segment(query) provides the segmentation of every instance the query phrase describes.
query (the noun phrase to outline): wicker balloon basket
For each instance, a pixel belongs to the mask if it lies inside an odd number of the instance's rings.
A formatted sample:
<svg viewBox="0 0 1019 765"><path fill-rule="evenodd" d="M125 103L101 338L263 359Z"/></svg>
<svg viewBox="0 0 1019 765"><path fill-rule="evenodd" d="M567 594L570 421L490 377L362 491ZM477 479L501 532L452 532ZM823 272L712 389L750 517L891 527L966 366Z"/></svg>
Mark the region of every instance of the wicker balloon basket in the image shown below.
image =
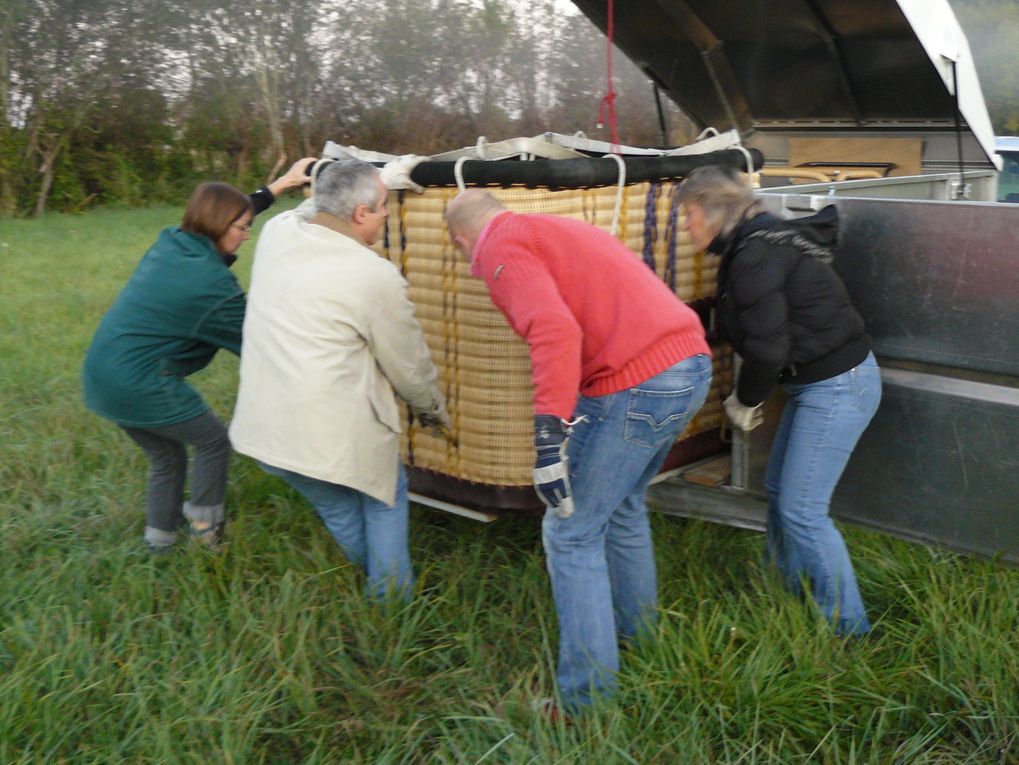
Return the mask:
<svg viewBox="0 0 1019 765"><path fill-rule="evenodd" d="M399 267L409 284L411 298L438 370L452 420L455 443L436 438L406 419L402 448L412 490L438 500L482 509L527 510L541 508L532 488L533 446L533 390L528 349L491 301L483 281L470 276L467 262L455 250L444 221L444 211L458 191L457 186L431 186L423 194L391 192L384 238L376 247ZM633 182L620 189L615 186L588 188L493 187L488 190L514 212L557 214L583 220L609 231L618 218L617 236L706 321L715 290L716 259L695 250L682 226L676 191L681 178ZM729 391L732 383L731 355L714 346L714 375L707 401L674 446L665 470L721 451L720 431L724 420L720 391Z"/></svg>

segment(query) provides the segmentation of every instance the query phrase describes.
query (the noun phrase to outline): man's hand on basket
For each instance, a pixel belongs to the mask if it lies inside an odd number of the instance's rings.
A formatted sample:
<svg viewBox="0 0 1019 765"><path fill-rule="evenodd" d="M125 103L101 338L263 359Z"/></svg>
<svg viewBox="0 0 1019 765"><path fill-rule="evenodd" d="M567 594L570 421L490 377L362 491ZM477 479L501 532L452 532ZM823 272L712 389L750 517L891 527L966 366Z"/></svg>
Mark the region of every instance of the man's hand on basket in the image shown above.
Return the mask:
<svg viewBox="0 0 1019 765"><path fill-rule="evenodd" d="M418 424L433 436L455 443L455 439L452 433L452 423L444 405L438 404L431 410L420 410L414 413Z"/></svg>
<svg viewBox="0 0 1019 765"><path fill-rule="evenodd" d="M557 416L540 414L535 416L535 438L536 458L533 474L533 481L537 494L544 504L561 518L568 518L574 511L574 504L568 474L568 460L566 454L566 447L569 431L567 424Z"/></svg>

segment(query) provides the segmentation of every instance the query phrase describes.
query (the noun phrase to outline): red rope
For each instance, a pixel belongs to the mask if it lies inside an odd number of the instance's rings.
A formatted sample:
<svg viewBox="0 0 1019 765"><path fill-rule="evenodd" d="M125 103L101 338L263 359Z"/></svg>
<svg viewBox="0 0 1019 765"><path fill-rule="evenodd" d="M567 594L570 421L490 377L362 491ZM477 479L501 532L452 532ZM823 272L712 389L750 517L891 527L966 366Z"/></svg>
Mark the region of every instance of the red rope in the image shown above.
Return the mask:
<svg viewBox="0 0 1019 765"><path fill-rule="evenodd" d="M620 154L620 146L617 129L615 106L616 93L613 86L613 73L612 64L614 29L614 0L608 0L607 53L607 91L601 102L599 109L598 129L604 127L605 117L607 113L610 130L611 140L611 152Z"/></svg>

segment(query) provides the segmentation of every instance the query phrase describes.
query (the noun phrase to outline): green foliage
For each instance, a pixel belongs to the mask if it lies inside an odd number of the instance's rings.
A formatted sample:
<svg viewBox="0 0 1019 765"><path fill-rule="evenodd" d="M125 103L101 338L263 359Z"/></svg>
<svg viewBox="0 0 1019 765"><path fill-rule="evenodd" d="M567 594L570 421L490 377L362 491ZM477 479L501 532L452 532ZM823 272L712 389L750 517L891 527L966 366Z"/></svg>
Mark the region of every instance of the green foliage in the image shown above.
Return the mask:
<svg viewBox="0 0 1019 765"><path fill-rule="evenodd" d="M86 185L75 156L63 151L57 158L54 169L53 185L50 191L50 206L54 211L69 212L79 211L87 207L93 198L87 190Z"/></svg>
<svg viewBox="0 0 1019 765"><path fill-rule="evenodd" d="M21 164L21 159L25 153L26 136L23 131L19 131L9 127L0 126L0 218L11 215L20 207L18 200L30 192L30 180L34 180L17 171Z"/></svg>
<svg viewBox="0 0 1019 765"><path fill-rule="evenodd" d="M0 588L0 763L308 763L712 763L1019 764L1019 570L846 528L864 596L881 635L858 643L836 639L811 607L789 595L760 563L761 536L743 530L661 516L652 517L661 585L660 621L653 637L624 652L618 701L567 727L547 724L531 712L531 700L552 693L557 631L535 518L504 519L488 527L422 508L412 510L411 548L420 585L412 605L371 609L361 599L362 580L300 497L241 457L231 466L229 547L221 556L187 546L165 559L150 560L141 542L146 461L117 427L88 413L81 403L78 373L92 331L158 230L180 220L179 206L0 221L0 359L0 557L5 566ZM237 360L223 353L195 382L221 416L229 416L236 384ZM237 265L245 282L254 243L247 244Z"/></svg>
<svg viewBox="0 0 1019 765"><path fill-rule="evenodd" d="M117 0L68 3L58 0L8 0L0 18L0 215L31 215L45 186L43 154L61 146L71 162L60 161L45 207L67 211L107 204L178 203L197 178L218 178L247 188L262 184L282 153L290 160L319 151L327 139L386 152L428 154L474 143L480 135L491 141L552 130L608 140L608 127L596 128L600 100L605 92L605 37L569 4L547 0L361 0L355 4L324 0L257 0L231 8L205 0L133 0L129 14ZM951 0L973 50L995 131L1019 133L1019 93L1013 85L1019 53L1014 37L1019 25L1019 4L1009 0ZM614 57L620 139L627 144L661 143L649 80L622 54ZM675 106L665 104L673 141L690 140L696 132Z"/></svg>
<svg viewBox="0 0 1019 765"><path fill-rule="evenodd" d="M134 0L129 14L114 0L70 4L59 0L18 0L15 13L0 15L0 76L0 94L10 130L2 148L32 146L0 166L0 186L17 190L4 196L0 214L31 214L46 183L37 171L43 154L57 149L69 156L42 207L63 211L107 204L180 203L182 190L198 179L216 178L248 188L264 183L282 153L289 161L320 151L327 139L385 152L426 154L475 143L480 135L495 140L553 129L607 139L607 132L594 127L604 83L604 37L579 14L553 2L517 3L506 0L368 0L341 4L328 0L259 0L229 9L212 2ZM659 141L647 79L621 56L616 68L622 141L649 144ZM580 53L586 67L563 80L560 73Z"/></svg>
<svg viewBox="0 0 1019 765"><path fill-rule="evenodd" d="M144 182L140 173L127 158L116 156L110 158L109 184L106 188L100 187L103 197L124 206L137 206L145 202Z"/></svg>
<svg viewBox="0 0 1019 765"><path fill-rule="evenodd" d="M115 206L139 206L147 202L143 179L140 172L134 167L129 159L112 151L97 151L90 150L77 152L73 155L79 159L78 171L94 194L102 199L107 204Z"/></svg>

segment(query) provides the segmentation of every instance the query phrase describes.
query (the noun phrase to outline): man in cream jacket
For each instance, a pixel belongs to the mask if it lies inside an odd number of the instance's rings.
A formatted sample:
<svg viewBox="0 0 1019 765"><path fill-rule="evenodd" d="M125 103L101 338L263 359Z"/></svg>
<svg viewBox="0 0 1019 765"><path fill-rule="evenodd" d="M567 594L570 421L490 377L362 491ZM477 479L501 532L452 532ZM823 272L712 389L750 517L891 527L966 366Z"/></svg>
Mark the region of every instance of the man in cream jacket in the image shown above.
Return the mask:
<svg viewBox="0 0 1019 765"><path fill-rule="evenodd" d="M256 248L243 333L239 392L229 435L236 451L255 458L265 470L284 479L311 503L348 558L367 570L367 597L377 600L395 592L408 599L413 581L407 541L408 507L406 475L399 457L400 416L395 394L406 400L419 424L438 428L448 425L444 399L437 385L437 374L407 294L407 284L395 266L371 250L386 216L387 190L374 166L354 159L329 163L318 173L311 202L272 218L264 227Z"/></svg>

